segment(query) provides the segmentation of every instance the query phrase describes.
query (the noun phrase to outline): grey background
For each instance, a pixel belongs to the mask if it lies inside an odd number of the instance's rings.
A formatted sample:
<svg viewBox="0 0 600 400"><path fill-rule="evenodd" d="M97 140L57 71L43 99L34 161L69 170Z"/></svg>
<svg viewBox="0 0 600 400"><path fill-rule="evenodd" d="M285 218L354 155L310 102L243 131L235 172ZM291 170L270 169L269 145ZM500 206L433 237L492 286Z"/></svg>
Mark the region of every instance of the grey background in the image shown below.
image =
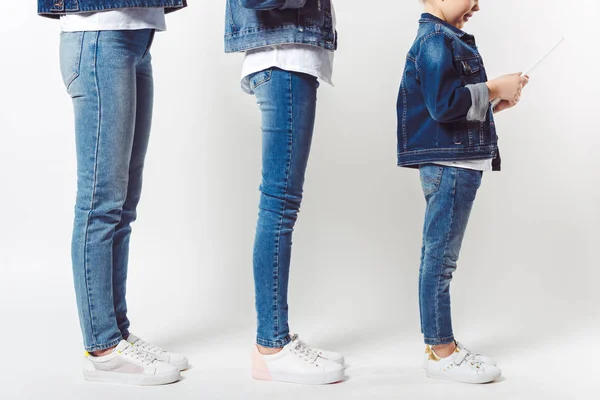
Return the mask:
<svg viewBox="0 0 600 400"><path fill-rule="evenodd" d="M145 176L145 186L132 241L128 297L134 333L189 355L194 366L181 384L151 390L83 384L78 367L82 348L71 279L70 242L76 174L71 104L60 79L58 60L58 23L37 18L33 2L9 2L0 30L0 188L0 305L3 351L2 388L14 398L80 398L82 394L187 398L251 398L249 392L266 399L285 392L287 397L396 398L397 394L417 398L484 393L490 398L525 398L536 393L559 399L585 392L598 350L598 261L592 259L592 247L600 242L600 220L598 96L598 1L485 1L466 29L476 35L490 77L523 70L563 35L567 41L535 72L518 108L497 115L504 172L485 174L453 285L454 323L458 339L500 360L506 381L480 389L427 382L418 369L422 348L418 325L417 278L424 205L417 172L396 168L396 98L406 52L413 40L421 7L418 1L336 1L340 40L334 76L335 88L321 85L316 130L305 190L305 198L296 232L290 288L291 326L311 342L345 352L351 363L346 384L323 388L257 384L248 378L248 352L253 341L254 315L251 258L260 180L260 122L254 98L241 93L239 82L242 56L222 54L223 1L192 1L188 9L168 17L168 32L157 35L153 50L156 86L154 127Z"/></svg>

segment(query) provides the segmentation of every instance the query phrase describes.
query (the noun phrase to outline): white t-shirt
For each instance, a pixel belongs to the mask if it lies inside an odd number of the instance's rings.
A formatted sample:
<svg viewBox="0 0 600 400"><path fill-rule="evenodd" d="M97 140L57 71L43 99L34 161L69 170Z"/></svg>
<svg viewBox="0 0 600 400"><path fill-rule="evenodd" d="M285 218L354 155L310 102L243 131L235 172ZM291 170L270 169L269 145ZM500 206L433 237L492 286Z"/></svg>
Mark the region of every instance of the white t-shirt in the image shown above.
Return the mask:
<svg viewBox="0 0 600 400"><path fill-rule="evenodd" d="M334 59L334 52L317 46L298 44L286 44L282 45L271 46L250 50L246 52L242 68L241 88L247 93L251 94L249 82L249 76L257 72L274 67L279 68L283 70L304 73L313 76L333 86L332 80ZM333 28L335 33L336 23L335 12L332 5Z"/></svg>
<svg viewBox="0 0 600 400"><path fill-rule="evenodd" d="M307 74L315 77L333 86L332 80L334 57L334 53L319 47L307 45L295 44L287 44L260 48L247 51L243 64L241 85L243 90L247 93L251 93L249 82L249 76L257 72L274 67L284 70Z"/></svg>
<svg viewBox="0 0 600 400"><path fill-rule="evenodd" d="M472 160L456 161L438 162L434 162L433 164L451 167L461 168L474 170L481 171L492 171L492 163L493 159L482 159L480 160Z"/></svg>
<svg viewBox="0 0 600 400"><path fill-rule="evenodd" d="M166 22L164 12L164 8L132 8L109 10L96 12L69 14L61 16L61 31L66 32L91 31L114 30L129 30L152 29L159 31L166 31Z"/></svg>

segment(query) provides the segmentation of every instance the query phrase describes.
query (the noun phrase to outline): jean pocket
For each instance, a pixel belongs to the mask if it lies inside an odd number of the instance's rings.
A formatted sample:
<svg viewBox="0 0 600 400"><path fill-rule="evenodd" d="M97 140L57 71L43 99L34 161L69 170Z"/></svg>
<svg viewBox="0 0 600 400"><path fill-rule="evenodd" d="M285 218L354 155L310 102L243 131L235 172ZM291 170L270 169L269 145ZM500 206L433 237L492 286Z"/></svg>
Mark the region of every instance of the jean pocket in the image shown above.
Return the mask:
<svg viewBox="0 0 600 400"><path fill-rule="evenodd" d="M272 76L272 69L268 69L255 73L250 76L249 81L250 89L253 91L262 85L270 81Z"/></svg>
<svg viewBox="0 0 600 400"><path fill-rule="evenodd" d="M442 178L444 167L439 165L428 164L419 166L421 184L424 194L426 197L433 194L439 190L440 185Z"/></svg>
<svg viewBox="0 0 600 400"><path fill-rule="evenodd" d="M482 182L483 173L482 171L468 170L462 170L463 175L460 181L460 187L459 189L462 194L464 199L467 201L473 202L475 199Z"/></svg>
<svg viewBox="0 0 600 400"><path fill-rule="evenodd" d="M73 81L79 76L82 52L84 32L62 32L60 38L60 66L63 82L68 90Z"/></svg>

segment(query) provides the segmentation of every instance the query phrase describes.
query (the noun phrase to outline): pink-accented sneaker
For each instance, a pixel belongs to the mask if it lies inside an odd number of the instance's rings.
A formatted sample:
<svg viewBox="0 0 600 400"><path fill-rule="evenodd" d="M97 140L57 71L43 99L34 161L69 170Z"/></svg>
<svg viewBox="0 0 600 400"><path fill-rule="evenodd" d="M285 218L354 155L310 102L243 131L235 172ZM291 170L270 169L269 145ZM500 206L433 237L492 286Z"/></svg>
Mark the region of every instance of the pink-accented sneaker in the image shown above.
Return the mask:
<svg viewBox="0 0 600 400"><path fill-rule="evenodd" d="M307 349L317 351L320 357L340 364L345 366L345 360L343 356L339 353L331 351L324 350L311 346L300 340L298 334L290 334L292 341L297 340L301 342Z"/></svg>
<svg viewBox="0 0 600 400"><path fill-rule="evenodd" d="M112 352L104 356L96 357L86 353L83 362L83 370L84 378L89 381L133 385L161 385L175 382L180 379L180 372L178 368L170 364L160 361L154 356L139 350L123 339Z"/></svg>
<svg viewBox="0 0 600 400"><path fill-rule="evenodd" d="M252 356L252 374L253 378L260 380L286 382L292 383L317 385L335 383L343 380L345 375L344 368L340 363L321 357L318 350L308 346L299 340L296 334L292 339L279 353L272 355L264 355L259 352L255 345Z"/></svg>

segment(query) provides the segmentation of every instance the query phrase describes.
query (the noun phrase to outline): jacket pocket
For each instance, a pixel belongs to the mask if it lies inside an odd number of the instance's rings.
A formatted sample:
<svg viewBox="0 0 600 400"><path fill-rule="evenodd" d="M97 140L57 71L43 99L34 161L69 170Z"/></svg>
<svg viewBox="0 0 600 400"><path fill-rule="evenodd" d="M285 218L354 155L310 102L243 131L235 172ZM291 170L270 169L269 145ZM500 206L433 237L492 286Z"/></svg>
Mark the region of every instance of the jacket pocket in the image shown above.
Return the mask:
<svg viewBox="0 0 600 400"><path fill-rule="evenodd" d="M68 90L73 81L79 76L82 52L84 32L61 32L60 49L60 66L63 82L65 86Z"/></svg>
<svg viewBox="0 0 600 400"><path fill-rule="evenodd" d="M473 59L459 60L457 61L461 75L462 81L464 85L471 84L481 83L481 72L482 66L481 61L477 58L471 58Z"/></svg>

